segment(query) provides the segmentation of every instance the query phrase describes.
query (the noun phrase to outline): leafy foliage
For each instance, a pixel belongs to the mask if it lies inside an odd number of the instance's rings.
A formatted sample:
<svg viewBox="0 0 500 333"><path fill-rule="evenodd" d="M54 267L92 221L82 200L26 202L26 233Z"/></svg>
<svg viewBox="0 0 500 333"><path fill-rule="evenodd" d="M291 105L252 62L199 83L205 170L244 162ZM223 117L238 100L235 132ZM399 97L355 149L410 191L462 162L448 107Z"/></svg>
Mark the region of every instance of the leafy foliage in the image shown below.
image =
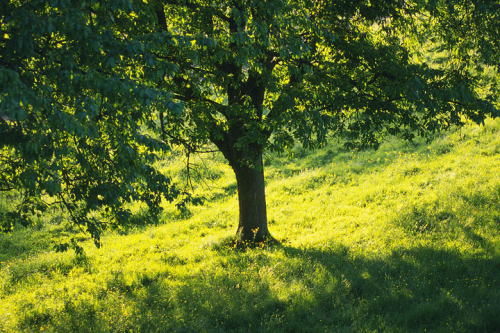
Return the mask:
<svg viewBox="0 0 500 333"><path fill-rule="evenodd" d="M186 105L185 123L173 122L169 129L177 133L180 123L187 137L202 141L209 139L222 151L231 163L252 151L261 151L265 147L280 149L293 146L295 138L308 146L324 143L328 133L349 139L348 144L352 146L376 145L384 133L397 134L410 138L416 133L423 135L463 122L463 115L479 123L487 116L495 113L492 95L480 99L474 90L478 84L477 79L470 75L465 55L481 54L482 64L496 64L493 50L498 49L494 28L495 14L481 15L493 6L488 2L470 6L469 2L415 1L314 1L227 1L214 3L210 1L159 1L156 9L158 25L179 42L175 49L166 47L163 56L180 65L178 70L161 84ZM437 67L415 59L416 50L421 47L423 38L429 39L455 56L446 61L446 66ZM470 18L453 30L451 22L470 10ZM477 31L471 37L462 32L470 25ZM479 32L484 26L488 27L486 35Z"/></svg>
<svg viewBox="0 0 500 333"><path fill-rule="evenodd" d="M148 134L157 127L152 111L153 106L175 111L179 108L171 99L170 94L148 85L141 80L154 48L163 37L156 33L132 34L140 23L133 14L131 4L126 1L63 1L2 1L0 16L1 31L0 50L2 56L0 60L0 186L1 191L17 191L22 198L19 202L13 202L8 218L2 218L1 230L11 230L17 220L26 223L35 216L41 214L52 205L60 205L67 209L74 224L92 235L98 245L100 232L107 224L116 225L127 223L131 214L124 204L131 201L144 201L153 213L157 213L162 198L173 200L179 193L166 177L153 168L152 163L158 158L158 153L168 148L166 143ZM169 64L157 64L157 68L172 70Z"/></svg>

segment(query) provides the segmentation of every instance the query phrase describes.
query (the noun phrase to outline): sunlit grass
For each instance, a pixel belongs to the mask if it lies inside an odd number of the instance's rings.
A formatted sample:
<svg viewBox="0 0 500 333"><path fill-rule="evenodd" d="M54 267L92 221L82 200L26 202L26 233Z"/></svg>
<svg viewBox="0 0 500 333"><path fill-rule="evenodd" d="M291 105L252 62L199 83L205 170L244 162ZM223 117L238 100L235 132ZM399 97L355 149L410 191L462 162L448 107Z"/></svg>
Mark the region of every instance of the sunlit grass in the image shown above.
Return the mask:
<svg viewBox="0 0 500 333"><path fill-rule="evenodd" d="M235 232L237 220L236 186L233 174L218 155L195 159L200 180L194 182L195 194L206 198L205 205L191 208L189 215L168 208L159 225L128 230L126 235L110 234L103 238L103 247L97 250L91 243L85 244L86 258L78 258L72 252L56 253L51 250L49 229L58 230L56 223L38 231L24 230L0 238L0 329L8 332L45 330L69 332L82 331L193 331L401 331L493 331L499 327L500 300L500 208L500 148L499 121L488 121L485 127L471 126L437 138L430 143L409 144L391 139L376 151L349 152L334 143L312 153L298 147L290 154L265 156L270 231L282 245L243 251L230 248L228 238ZM176 159L162 166L165 172L173 172L182 180L182 159Z"/></svg>

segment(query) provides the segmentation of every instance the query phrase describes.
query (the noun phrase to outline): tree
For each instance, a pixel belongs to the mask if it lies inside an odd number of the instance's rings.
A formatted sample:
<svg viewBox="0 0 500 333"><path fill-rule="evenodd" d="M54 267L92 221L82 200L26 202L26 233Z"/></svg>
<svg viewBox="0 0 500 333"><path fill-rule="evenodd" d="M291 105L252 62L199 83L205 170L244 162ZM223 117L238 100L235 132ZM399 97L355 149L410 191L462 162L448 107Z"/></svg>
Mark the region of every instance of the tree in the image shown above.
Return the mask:
<svg viewBox="0 0 500 333"><path fill-rule="evenodd" d="M178 113L179 105L172 101L170 94L141 82L144 66L152 61L149 51L154 51L157 41L165 42L156 32L126 36L127 30L133 31L137 21L129 1L32 0L28 1L1 1L0 15L0 191L16 192L11 209L0 216L0 231L11 231L17 221L27 225L50 207L57 206L69 212L73 227L91 235L98 246L100 232L107 227L130 223L132 215L126 204L132 201L145 202L152 214L157 213L162 199L173 200L181 194L169 180L152 166L159 153L169 147L150 132L159 130L152 114L152 106ZM73 238L60 243L61 248L78 245ZM171 70L168 64L154 63L157 69L166 72Z"/></svg>
<svg viewBox="0 0 500 333"><path fill-rule="evenodd" d="M462 124L467 118L479 123L487 116L497 114L492 104L496 94L483 95L481 99L475 90L479 79L470 73L471 55L481 56L481 64L498 64L498 45L494 21L499 18L493 1L470 2L466 1L314 1L300 0L262 1L158 0L152 4L156 17L157 29L165 32L174 42L155 54L157 58L170 61L178 66L176 71L164 75L156 87L172 92L175 99L184 104L184 113L165 118L164 131L177 134L177 143L188 143L193 150L209 140L221 151L234 171L238 185L239 221L237 236L240 241L260 242L270 238L267 224L264 174L262 156L264 150L289 148L297 139L309 148L325 143L328 134L345 139L349 148L375 146L385 134L399 135L410 140L416 134L425 135L450 126ZM439 64L422 61L418 53L421 48L430 48L428 41L447 52L447 58ZM471 35L462 32L470 26L477 30ZM479 29L491 32L482 36Z"/></svg>
<svg viewBox="0 0 500 333"><path fill-rule="evenodd" d="M329 134L344 139L349 148L375 146L387 134L411 138L463 123L466 118L479 122L495 113L496 88L477 92L480 79L474 70L475 62L485 65L498 65L497 4L489 0L472 2L465 0L406 1L398 0L327 1L287 0L213 1L209 0L17 1L12 0L3 5L0 20L1 82L0 137L2 165L0 187L24 189L27 203L33 198L54 197L74 214L74 221L97 236L100 223L92 217L97 211L120 224L131 214L122 205L132 200L143 200L153 208L158 207L162 195L171 200L179 193L151 166L159 150L168 149L168 144L182 144L192 153L211 141L222 153L236 174L240 215L237 236L240 241L261 242L271 238L267 225L264 174L262 156L264 149L280 150L293 145L296 139L309 148L324 144ZM447 57L439 62L423 61L422 51L440 47Z"/></svg>

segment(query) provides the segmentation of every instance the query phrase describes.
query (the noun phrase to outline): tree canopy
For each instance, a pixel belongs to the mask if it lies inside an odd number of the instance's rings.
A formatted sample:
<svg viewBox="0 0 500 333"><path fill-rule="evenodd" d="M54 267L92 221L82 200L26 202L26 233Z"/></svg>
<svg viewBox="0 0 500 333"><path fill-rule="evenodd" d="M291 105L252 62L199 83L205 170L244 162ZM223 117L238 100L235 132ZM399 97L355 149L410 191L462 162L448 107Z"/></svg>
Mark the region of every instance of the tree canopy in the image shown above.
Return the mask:
<svg viewBox="0 0 500 333"><path fill-rule="evenodd" d="M264 240L268 238L262 154L265 149L283 150L298 141L309 147L324 144L329 136L343 138L349 148L376 146L385 135L398 135L408 139L461 124L467 119L480 123L488 116L496 116L497 81L485 88L480 73L480 66L498 66L498 5L493 1L442 0L318 1L296 0L268 1L153 0L149 1L7 1L0 15L3 37L0 43L1 119L0 123L2 168L0 182L2 189L18 189L26 195L20 207L38 207L48 194L73 212L74 222L85 226L93 236L98 234L99 219L88 217L104 209L109 219L123 223L129 214L122 203L132 200L142 200L157 208L163 196L171 200L180 193L151 166L158 152L172 144L182 144L191 152L210 142L221 151L235 172L238 185L240 216L238 236L241 240ZM425 54L440 53L440 58L426 59Z"/></svg>

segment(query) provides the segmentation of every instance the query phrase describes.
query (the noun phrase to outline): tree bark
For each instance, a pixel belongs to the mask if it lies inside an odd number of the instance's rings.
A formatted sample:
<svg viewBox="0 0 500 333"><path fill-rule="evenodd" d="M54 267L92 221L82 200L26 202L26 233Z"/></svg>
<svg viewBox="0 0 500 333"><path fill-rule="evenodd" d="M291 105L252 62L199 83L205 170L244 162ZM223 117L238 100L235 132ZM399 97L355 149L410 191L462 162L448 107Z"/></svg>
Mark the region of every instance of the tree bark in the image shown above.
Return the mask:
<svg viewBox="0 0 500 333"><path fill-rule="evenodd" d="M264 173L262 159L262 153L259 153L251 165L246 165L241 163L233 164L233 169L236 175L238 190L239 212L239 223L237 231L237 241L243 242L256 243L262 242L273 239L268 231L265 192Z"/></svg>

